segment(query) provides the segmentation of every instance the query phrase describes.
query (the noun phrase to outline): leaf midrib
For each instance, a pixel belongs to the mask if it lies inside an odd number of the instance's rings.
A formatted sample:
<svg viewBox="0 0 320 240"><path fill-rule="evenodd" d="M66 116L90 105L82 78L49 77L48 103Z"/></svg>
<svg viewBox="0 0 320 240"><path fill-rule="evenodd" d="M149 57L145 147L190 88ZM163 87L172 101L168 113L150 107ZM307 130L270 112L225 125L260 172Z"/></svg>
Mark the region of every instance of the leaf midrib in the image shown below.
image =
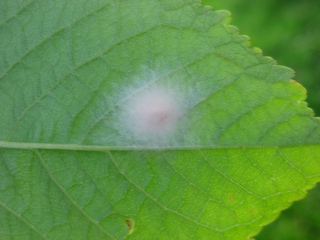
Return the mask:
<svg viewBox="0 0 320 240"><path fill-rule="evenodd" d="M281 148L307 147L307 146L312 147L316 146L320 148L320 144L303 144L283 145L275 146L271 145L243 146L203 146L199 145L191 146L176 146L172 147L168 146L115 146L91 145L68 144L50 143L42 143L22 142L18 142L0 141L0 149L28 149L33 150L37 149L56 150L84 151L98 151L102 152L109 151L159 151L194 150L199 150L222 149L272 149L276 148L277 149Z"/></svg>

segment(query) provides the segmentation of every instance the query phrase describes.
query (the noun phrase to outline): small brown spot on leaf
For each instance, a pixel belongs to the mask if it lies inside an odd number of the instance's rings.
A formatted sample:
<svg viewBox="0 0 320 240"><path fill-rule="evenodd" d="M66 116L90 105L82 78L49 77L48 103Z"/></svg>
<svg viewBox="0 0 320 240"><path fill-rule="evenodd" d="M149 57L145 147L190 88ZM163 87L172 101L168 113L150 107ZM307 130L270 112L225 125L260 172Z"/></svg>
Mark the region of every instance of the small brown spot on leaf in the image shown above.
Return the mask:
<svg viewBox="0 0 320 240"><path fill-rule="evenodd" d="M130 229L132 226L132 221L130 219L126 219L126 224Z"/></svg>
<svg viewBox="0 0 320 240"><path fill-rule="evenodd" d="M131 234L133 232L134 228L134 221L131 219L126 219L125 222L127 226L128 230L128 234Z"/></svg>

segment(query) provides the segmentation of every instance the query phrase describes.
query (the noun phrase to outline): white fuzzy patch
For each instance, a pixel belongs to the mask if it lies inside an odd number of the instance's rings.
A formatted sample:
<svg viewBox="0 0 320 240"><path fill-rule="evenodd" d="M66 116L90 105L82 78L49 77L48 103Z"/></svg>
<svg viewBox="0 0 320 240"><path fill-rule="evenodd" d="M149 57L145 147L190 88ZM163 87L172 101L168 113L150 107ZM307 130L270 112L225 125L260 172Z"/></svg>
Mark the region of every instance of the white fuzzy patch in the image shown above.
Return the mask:
<svg viewBox="0 0 320 240"><path fill-rule="evenodd" d="M128 141L129 145L142 146L159 146L177 144L175 137L177 134L177 129L184 115L188 108L189 103L186 88L182 88L182 81L151 73L146 75L141 79L133 80L131 86L128 86L121 98L118 111L116 125L120 136L121 145Z"/></svg>
<svg viewBox="0 0 320 240"><path fill-rule="evenodd" d="M143 140L151 140L164 137L171 133L174 129L174 128L182 114L180 107L181 103L179 97L170 89L166 89L159 87L152 87L144 90L136 94L136 96L132 98L126 109L125 109L128 120L128 126L136 138Z"/></svg>

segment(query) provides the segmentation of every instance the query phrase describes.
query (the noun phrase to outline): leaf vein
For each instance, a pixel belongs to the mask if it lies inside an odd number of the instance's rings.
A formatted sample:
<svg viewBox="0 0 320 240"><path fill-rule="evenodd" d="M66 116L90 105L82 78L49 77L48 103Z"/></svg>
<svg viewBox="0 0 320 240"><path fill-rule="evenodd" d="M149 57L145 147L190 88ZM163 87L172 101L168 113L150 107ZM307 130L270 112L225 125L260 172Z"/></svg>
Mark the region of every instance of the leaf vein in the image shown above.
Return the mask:
<svg viewBox="0 0 320 240"><path fill-rule="evenodd" d="M48 175L60 190L72 204L72 205L76 207L76 209L94 225L103 233L109 236L110 238L115 239L115 237L109 232L95 221L95 220L91 218L91 216L82 209L78 204L70 195L55 178L51 172L48 168L48 167L44 160L42 155L39 150L36 150L34 151L39 159L40 162L44 168Z"/></svg>

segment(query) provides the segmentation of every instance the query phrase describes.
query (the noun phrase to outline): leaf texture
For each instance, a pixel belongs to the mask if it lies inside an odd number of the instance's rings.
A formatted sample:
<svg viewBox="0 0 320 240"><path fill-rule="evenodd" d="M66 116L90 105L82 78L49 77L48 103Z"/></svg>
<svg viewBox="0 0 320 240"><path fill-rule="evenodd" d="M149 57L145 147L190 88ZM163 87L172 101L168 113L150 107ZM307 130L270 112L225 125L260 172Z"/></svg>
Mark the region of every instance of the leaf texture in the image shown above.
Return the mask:
<svg viewBox="0 0 320 240"><path fill-rule="evenodd" d="M228 25L230 18L228 12L212 10L193 0L170 0L59 1L5 1L0 2L1 15L0 22L0 101L3 105L0 115L0 239L246 239L258 233L262 226L274 220L281 210L289 206L292 201L299 199L320 179L320 123L305 103L306 93L304 88L292 80L293 70L277 65L271 58L262 57L260 50L250 46L247 38L238 34L237 29ZM145 113L163 103L162 98L172 98L174 102L165 102L165 112L151 121Z"/></svg>

